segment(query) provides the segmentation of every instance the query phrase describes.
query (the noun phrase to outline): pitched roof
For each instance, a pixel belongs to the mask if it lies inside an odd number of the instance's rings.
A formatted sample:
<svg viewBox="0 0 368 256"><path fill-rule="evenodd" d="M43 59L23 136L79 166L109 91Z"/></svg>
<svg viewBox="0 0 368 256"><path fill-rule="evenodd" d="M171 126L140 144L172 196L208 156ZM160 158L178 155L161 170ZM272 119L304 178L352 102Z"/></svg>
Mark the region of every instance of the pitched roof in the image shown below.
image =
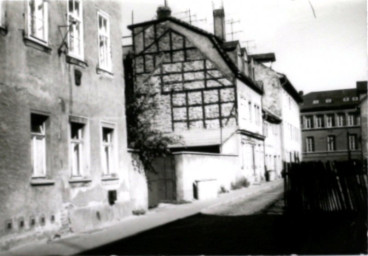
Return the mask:
<svg viewBox="0 0 368 256"><path fill-rule="evenodd" d="M223 46L223 42L220 38L215 35L197 27L190 24L174 17L170 16L171 17L167 17L160 19L152 20L145 22L130 25L127 27L131 30L136 27L145 26L160 23L166 21L170 21L200 34L209 38L216 48L220 54L220 55L229 67L235 76L237 78L259 93L263 95L263 88L261 87L250 78L246 75L242 74L234 62L230 58L226 52Z"/></svg>
<svg viewBox="0 0 368 256"><path fill-rule="evenodd" d="M312 111L325 110L354 108L359 105L360 102L358 94L356 89L344 89L340 90L336 90L324 91L313 92L306 94L303 98L304 102L301 106L301 111Z"/></svg>
<svg viewBox="0 0 368 256"><path fill-rule="evenodd" d="M289 95L293 97L293 98L296 102L301 103L303 102L303 99L294 87L285 74L279 73L278 73L280 76L279 80L280 78L281 85L289 94Z"/></svg>

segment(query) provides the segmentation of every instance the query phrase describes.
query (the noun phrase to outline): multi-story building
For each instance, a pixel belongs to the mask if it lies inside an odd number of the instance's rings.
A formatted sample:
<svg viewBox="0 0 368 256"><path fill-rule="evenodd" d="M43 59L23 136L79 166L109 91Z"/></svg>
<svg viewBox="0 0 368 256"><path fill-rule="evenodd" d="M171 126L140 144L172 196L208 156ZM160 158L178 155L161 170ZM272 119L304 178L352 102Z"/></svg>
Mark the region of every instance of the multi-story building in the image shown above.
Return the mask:
<svg viewBox="0 0 368 256"><path fill-rule="evenodd" d="M254 66L255 79L263 84L264 92L262 99L264 118L265 152L265 165L271 176L280 176L283 166L282 162L287 162L300 160L301 152L301 136L299 116L299 108L298 104L303 100L297 92L286 76L275 71L265 63L269 62L274 62L276 59L273 53L251 55Z"/></svg>
<svg viewBox="0 0 368 256"><path fill-rule="evenodd" d="M301 106L302 129L303 147L303 157L304 161L318 161L337 160L362 159L361 126L361 119L358 107L363 97L367 92L367 86L366 82L357 82L357 89L348 89L328 91L312 92L307 94L303 97L304 102Z"/></svg>
<svg viewBox="0 0 368 256"><path fill-rule="evenodd" d="M131 213L129 191L128 162L124 159L129 159L126 142L126 132L121 40L121 4L117 1L83 1L79 0L61 1L31 0L27 1L0 1L0 120L0 204L0 238L0 245L9 245L19 239L34 238L37 231L38 237L53 236L56 232L60 234L72 230L76 232L97 228Z"/></svg>
<svg viewBox="0 0 368 256"><path fill-rule="evenodd" d="M214 10L214 21L215 34L211 34L192 25L170 16L171 11L167 6L158 8L157 19L128 26L133 36L132 57L133 68L131 76L133 80L131 92L140 87L154 87L159 94L159 116L154 121L157 128L165 132L181 136L182 140L180 144L171 145L172 151L197 151L240 155L240 168L243 176L248 177L252 181L264 179L264 140L262 122L262 98L263 90L252 78L249 73L248 63L244 61L244 56L241 52L239 42L225 42L225 18L223 9Z"/></svg>

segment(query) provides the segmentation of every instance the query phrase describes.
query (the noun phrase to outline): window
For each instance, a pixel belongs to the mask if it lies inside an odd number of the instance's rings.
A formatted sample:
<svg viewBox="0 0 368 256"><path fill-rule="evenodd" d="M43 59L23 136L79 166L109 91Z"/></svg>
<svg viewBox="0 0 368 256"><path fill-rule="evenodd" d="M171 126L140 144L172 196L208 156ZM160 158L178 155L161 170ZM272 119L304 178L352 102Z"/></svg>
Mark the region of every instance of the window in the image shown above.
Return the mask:
<svg viewBox="0 0 368 256"><path fill-rule="evenodd" d="M85 124L73 122L70 122L70 143L71 165L71 173L72 177L79 177L83 176L83 168L85 159L84 158L84 132Z"/></svg>
<svg viewBox="0 0 368 256"><path fill-rule="evenodd" d="M348 102L349 101L349 97L344 97L343 100L343 102Z"/></svg>
<svg viewBox="0 0 368 256"><path fill-rule="evenodd" d="M316 118L316 128L322 128L324 125L323 119L323 115L318 115Z"/></svg>
<svg viewBox="0 0 368 256"><path fill-rule="evenodd" d="M318 104L319 102L319 100L313 100L312 104L313 103L314 104Z"/></svg>
<svg viewBox="0 0 368 256"><path fill-rule="evenodd" d="M336 150L336 147L335 136L331 135L332 136L328 136L327 139L327 149L328 151L332 151Z"/></svg>
<svg viewBox="0 0 368 256"><path fill-rule="evenodd" d="M356 97L352 97L353 102L354 101L358 101L359 98L355 96Z"/></svg>
<svg viewBox="0 0 368 256"><path fill-rule="evenodd" d="M68 54L72 56L80 59L84 59L83 36L83 21L82 4L81 0L68 0L68 23L69 27L68 40Z"/></svg>
<svg viewBox="0 0 368 256"><path fill-rule="evenodd" d="M311 116L305 116L305 125L304 127L308 129L313 128L313 117Z"/></svg>
<svg viewBox="0 0 368 256"><path fill-rule="evenodd" d="M250 100L248 105L249 109L249 112L250 122L252 122L252 115L253 117L252 111L253 113L252 108Z"/></svg>
<svg viewBox="0 0 368 256"><path fill-rule="evenodd" d="M328 116L327 114L327 127L333 127L334 125L334 115L333 114L329 114Z"/></svg>
<svg viewBox="0 0 368 256"><path fill-rule="evenodd" d="M5 18L4 15L5 17L3 6L4 1L2 0L0 0L0 27L4 26L4 22L5 24L4 19Z"/></svg>
<svg viewBox="0 0 368 256"><path fill-rule="evenodd" d="M348 116L348 124L349 126L353 126L357 123L355 121L356 119L355 114L353 113L349 113Z"/></svg>
<svg viewBox="0 0 368 256"><path fill-rule="evenodd" d="M337 126L340 127L344 126L345 118L345 114L343 113L339 113L337 116Z"/></svg>
<svg viewBox="0 0 368 256"><path fill-rule="evenodd" d="M329 98L324 101L327 103L331 103L333 101Z"/></svg>
<svg viewBox="0 0 368 256"><path fill-rule="evenodd" d="M110 28L109 17L108 15L101 12L98 12L98 37L99 59L99 68L109 71L111 71L111 56L110 37Z"/></svg>
<svg viewBox="0 0 368 256"><path fill-rule="evenodd" d="M31 114L31 146L32 166L33 170L32 173L32 177L46 177L46 124L47 116L35 114Z"/></svg>
<svg viewBox="0 0 368 256"><path fill-rule="evenodd" d="M349 143L349 148L350 150L354 150L357 149L357 135L355 134L350 134L348 135Z"/></svg>
<svg viewBox="0 0 368 256"><path fill-rule="evenodd" d="M114 143L114 129L106 127L102 127L102 165L103 175L105 176L109 176L116 172L115 165L115 157L114 148L115 150Z"/></svg>
<svg viewBox="0 0 368 256"><path fill-rule="evenodd" d="M48 41L48 4L46 0L30 0L28 1L27 10L27 14L28 12L27 19L27 37L35 39L46 44Z"/></svg>

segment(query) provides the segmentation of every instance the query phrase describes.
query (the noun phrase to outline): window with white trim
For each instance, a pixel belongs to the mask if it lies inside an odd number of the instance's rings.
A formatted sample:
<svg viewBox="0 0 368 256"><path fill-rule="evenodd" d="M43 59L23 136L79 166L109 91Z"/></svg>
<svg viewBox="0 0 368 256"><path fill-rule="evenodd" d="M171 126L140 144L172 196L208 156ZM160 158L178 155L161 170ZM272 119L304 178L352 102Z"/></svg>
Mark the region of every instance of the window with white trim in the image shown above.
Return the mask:
<svg viewBox="0 0 368 256"><path fill-rule="evenodd" d="M355 121L356 119L356 115L353 113L349 113L348 116L348 124L349 126L353 126L357 123Z"/></svg>
<svg viewBox="0 0 368 256"><path fill-rule="evenodd" d="M324 125L323 115L318 115L316 118L316 128L322 128Z"/></svg>
<svg viewBox="0 0 368 256"><path fill-rule="evenodd" d="M328 136L327 137L327 150L330 151L335 151L336 149L336 137L332 135Z"/></svg>
<svg viewBox="0 0 368 256"><path fill-rule="evenodd" d="M47 44L48 40L48 4L47 0L28 0L27 9L27 37L31 38L41 42Z"/></svg>
<svg viewBox="0 0 368 256"><path fill-rule="evenodd" d="M343 113L339 113L337 116L337 126L340 127L344 126L345 118L345 114Z"/></svg>
<svg viewBox="0 0 368 256"><path fill-rule="evenodd" d="M46 122L48 118L47 116L31 113L31 148L32 170L32 177L46 177Z"/></svg>
<svg viewBox="0 0 368 256"><path fill-rule="evenodd" d="M5 18L4 15L5 17L4 6L3 8L4 1L2 0L0 0L0 27L4 26L5 21L4 23Z"/></svg>
<svg viewBox="0 0 368 256"><path fill-rule="evenodd" d="M305 121L304 128L309 129L313 128L313 116L305 116L305 120L304 118Z"/></svg>
<svg viewBox="0 0 368 256"><path fill-rule="evenodd" d="M83 21L82 0L69 0L68 3L68 13L67 11L69 29L68 38L68 55L75 57L79 59L84 59L84 51L83 28Z"/></svg>
<svg viewBox="0 0 368 256"><path fill-rule="evenodd" d="M348 135L349 143L349 149L352 150L356 150L357 148L357 135L355 134L350 134Z"/></svg>
<svg viewBox="0 0 368 256"><path fill-rule="evenodd" d="M102 164L103 176L110 176L116 173L116 157L114 141L114 129L110 127L102 127Z"/></svg>
<svg viewBox="0 0 368 256"><path fill-rule="evenodd" d="M99 11L98 14L98 38L99 60L99 68L104 70L111 71L112 70L111 55L110 34L110 22L108 14L102 13L104 12Z"/></svg>
<svg viewBox="0 0 368 256"><path fill-rule="evenodd" d="M334 116L333 114L329 114L327 115L327 119L326 126L329 127L333 127L334 125Z"/></svg>
<svg viewBox="0 0 368 256"><path fill-rule="evenodd" d="M74 122L70 122L70 148L71 170L71 176L74 177L81 177L84 175L85 153L84 154L85 147L85 143L84 139L85 135L85 124Z"/></svg>

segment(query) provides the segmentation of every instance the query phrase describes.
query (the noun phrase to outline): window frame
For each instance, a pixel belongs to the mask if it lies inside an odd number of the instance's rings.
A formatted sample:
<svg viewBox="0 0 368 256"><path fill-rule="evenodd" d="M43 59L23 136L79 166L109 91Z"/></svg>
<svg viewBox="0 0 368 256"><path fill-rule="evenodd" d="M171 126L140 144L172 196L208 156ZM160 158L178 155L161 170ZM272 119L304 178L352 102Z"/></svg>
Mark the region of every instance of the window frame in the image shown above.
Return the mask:
<svg viewBox="0 0 368 256"><path fill-rule="evenodd" d="M343 113L338 113L337 116L337 127L343 127L345 122L345 114Z"/></svg>
<svg viewBox="0 0 368 256"><path fill-rule="evenodd" d="M328 135L327 138L327 151L331 152L336 151L336 136L332 135Z"/></svg>
<svg viewBox="0 0 368 256"><path fill-rule="evenodd" d="M98 59L98 69L100 69L111 73L113 68L112 61L112 57L111 38L111 29L110 31L111 26L110 19L110 15L102 10L98 10L97 13L97 34L98 38L97 39ZM107 42L108 54L107 52L108 60L108 65L106 66L101 65L100 43L100 39L101 31L99 26L99 22L100 16L104 19L106 19L106 31Z"/></svg>
<svg viewBox="0 0 368 256"><path fill-rule="evenodd" d="M329 128L330 128L335 126L334 119L334 114L327 114L326 117L326 127Z"/></svg>
<svg viewBox="0 0 368 256"><path fill-rule="evenodd" d="M68 56L84 61L84 27L83 6L83 2L82 0L69 0L66 5L67 7L67 14L68 34L67 38L68 52ZM80 53L78 54L73 51L73 52L69 49L71 49L70 42L71 38L70 37L72 32L71 31L71 26L74 26L72 31L76 31L76 24L72 25L70 23L70 16L73 20L77 20L79 22L80 30L79 40L80 42ZM79 12L80 14L78 18L74 13L76 12L74 10L75 2L79 2ZM69 10L69 5L70 1L72 1L73 5L73 11L72 14Z"/></svg>
<svg viewBox="0 0 368 256"><path fill-rule="evenodd" d="M82 121L80 122L76 120L74 120L74 117L71 117L69 121L69 137L68 135L69 143L69 165L70 175L71 179L74 179L83 178L87 176L87 168L89 160L88 157L88 142L87 144L88 133L87 129L88 125L86 121ZM74 139L72 137L72 124L80 125L82 126L81 130L82 130L80 138ZM75 172L73 154L74 145L78 144L78 156L80 157L79 162L79 164L77 172Z"/></svg>
<svg viewBox="0 0 368 256"><path fill-rule="evenodd" d="M356 114L354 113L348 113L347 122L348 126L353 126L357 125Z"/></svg>
<svg viewBox="0 0 368 256"><path fill-rule="evenodd" d="M322 115L317 115L316 118L316 128L323 128L324 126L324 116ZM320 121L322 122L319 122Z"/></svg>
<svg viewBox="0 0 368 256"><path fill-rule="evenodd" d="M358 149L357 145L358 147L357 142L357 134L353 134L349 133L348 136L348 146L349 150L356 150Z"/></svg>
<svg viewBox="0 0 368 256"><path fill-rule="evenodd" d="M100 144L101 162L102 178L109 177L116 177L118 173L118 147L117 142L118 142L117 138L118 136L117 129L117 125L114 123L105 122L101 122L100 127ZM110 161L109 162L109 166L113 166L111 168L107 169L106 170L107 164L106 165L104 161L108 160L104 157L105 150L105 146L110 147L111 153L109 156ZM112 137L110 142L108 143L104 143L104 129L108 129L112 130Z"/></svg>
<svg viewBox="0 0 368 256"><path fill-rule="evenodd" d="M43 45L48 46L49 42L49 13L48 15L49 10L48 1L46 0L27 0L26 2L25 0L26 8L26 25L25 23L26 36L27 38ZM45 38L40 38L33 34L32 33L33 28L32 30L31 20L32 20L31 16L30 3L33 1L42 1L43 3L43 18L42 16L43 22L44 31L43 33ZM1 27L1 22L0 25Z"/></svg>
<svg viewBox="0 0 368 256"><path fill-rule="evenodd" d="M30 122L31 128L30 126L31 144L31 154L32 174L32 178L46 178L47 176L47 130L46 132L48 118L50 117L47 115L41 114L39 113L31 112L30 117ZM43 149L42 166L43 170L41 171L42 172L34 170L36 169L36 163L35 158L38 158L34 155L39 154L39 150L36 150L36 145L35 145L37 137L38 138L42 138L42 145ZM38 118L43 119L42 123L42 127L40 132L36 132L32 131L33 124L32 120L32 116L38 116Z"/></svg>

